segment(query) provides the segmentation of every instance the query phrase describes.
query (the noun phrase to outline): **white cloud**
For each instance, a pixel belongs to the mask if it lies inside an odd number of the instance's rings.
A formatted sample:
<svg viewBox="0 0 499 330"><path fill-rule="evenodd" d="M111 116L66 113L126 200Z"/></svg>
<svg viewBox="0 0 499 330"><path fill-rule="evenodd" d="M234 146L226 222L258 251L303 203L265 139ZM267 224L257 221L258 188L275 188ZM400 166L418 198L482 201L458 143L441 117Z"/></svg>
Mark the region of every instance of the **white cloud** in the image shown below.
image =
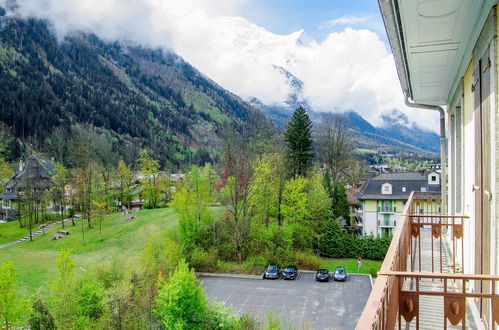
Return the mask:
<svg viewBox="0 0 499 330"><path fill-rule="evenodd" d="M362 23L367 21L371 18L366 16L362 16L346 15L348 16L344 16L324 22L321 26L321 28L328 28L339 25L356 25L354 24Z"/></svg>
<svg viewBox="0 0 499 330"><path fill-rule="evenodd" d="M257 97L266 103L282 103L290 91L286 78L271 67L279 64L305 82L304 96L308 98L313 108L320 111L354 110L376 125L381 114L395 109L404 110L403 99L392 56L377 34L367 29L348 28L330 34L326 40L318 44L301 31L286 35L274 34L236 15L246 0L83 0L76 1L57 0L17 0L17 13L22 16L33 16L49 19L60 38L72 30L90 31L107 40L120 40L125 39L151 47L172 48L189 62L222 86L244 98ZM406 113L421 126L436 130L439 118L428 112L411 110ZM368 24L372 21L369 17L348 16L330 21L333 25ZM8 0L0 0L0 6L4 6Z"/></svg>

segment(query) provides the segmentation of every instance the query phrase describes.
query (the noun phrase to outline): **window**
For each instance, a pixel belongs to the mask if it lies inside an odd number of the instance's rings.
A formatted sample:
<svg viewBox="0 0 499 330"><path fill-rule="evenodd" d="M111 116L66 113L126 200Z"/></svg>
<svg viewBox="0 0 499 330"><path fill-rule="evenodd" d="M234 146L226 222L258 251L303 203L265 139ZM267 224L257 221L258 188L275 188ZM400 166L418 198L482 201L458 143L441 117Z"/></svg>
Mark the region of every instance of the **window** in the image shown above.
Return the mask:
<svg viewBox="0 0 499 330"><path fill-rule="evenodd" d="M391 184L388 182L384 183L381 187L381 193L384 194L392 194L392 184Z"/></svg>
<svg viewBox="0 0 499 330"><path fill-rule="evenodd" d="M402 187L402 192L406 192L406 187Z"/></svg>
<svg viewBox="0 0 499 330"><path fill-rule="evenodd" d="M436 176L434 175L431 176L431 181L434 182L438 181L437 180Z"/></svg>
<svg viewBox="0 0 499 330"><path fill-rule="evenodd" d="M426 192L427 191L426 187L421 187L421 192Z"/></svg>
<svg viewBox="0 0 499 330"><path fill-rule="evenodd" d="M392 202L390 201L383 201L382 206L383 204L383 211L386 212L391 212L392 210Z"/></svg>

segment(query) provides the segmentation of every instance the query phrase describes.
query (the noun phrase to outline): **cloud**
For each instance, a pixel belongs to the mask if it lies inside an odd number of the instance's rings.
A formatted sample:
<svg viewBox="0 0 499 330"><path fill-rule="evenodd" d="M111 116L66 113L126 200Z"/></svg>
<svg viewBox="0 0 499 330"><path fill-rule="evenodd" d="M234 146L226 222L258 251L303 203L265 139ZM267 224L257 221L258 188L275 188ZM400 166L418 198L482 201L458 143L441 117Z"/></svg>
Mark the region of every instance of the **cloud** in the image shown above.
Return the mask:
<svg viewBox="0 0 499 330"><path fill-rule="evenodd" d="M244 98L256 97L268 104L282 104L291 89L285 77L273 68L274 64L283 67L301 79L305 85L303 93L315 110L330 111L355 110L372 123L379 124L382 114L395 109L406 110L392 55L374 29L347 28L333 32L321 43L315 42L302 30L286 35L275 34L244 19L236 16L247 0L81 0L77 1L57 0L17 0L16 14L23 17L37 17L49 20L59 38L75 30L91 32L106 40L127 40L150 47L160 47L173 50L220 85ZM438 117L429 112L408 110L407 115L421 126L434 130L438 128ZM347 16L329 21L329 25L374 24L370 17ZM0 6L5 6L8 0L0 0Z"/></svg>
<svg viewBox="0 0 499 330"><path fill-rule="evenodd" d="M347 15L334 19L330 20L321 24L320 28L325 29L340 25L347 25L349 26L354 25L368 21L372 17L363 16L359 16Z"/></svg>

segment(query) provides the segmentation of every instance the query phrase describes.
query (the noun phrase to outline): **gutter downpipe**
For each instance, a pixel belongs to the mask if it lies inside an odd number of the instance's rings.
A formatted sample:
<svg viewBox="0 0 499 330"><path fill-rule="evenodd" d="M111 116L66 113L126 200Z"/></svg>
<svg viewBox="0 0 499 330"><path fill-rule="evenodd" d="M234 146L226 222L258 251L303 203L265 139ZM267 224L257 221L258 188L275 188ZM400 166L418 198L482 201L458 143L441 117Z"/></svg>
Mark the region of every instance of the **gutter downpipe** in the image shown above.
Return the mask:
<svg viewBox="0 0 499 330"><path fill-rule="evenodd" d="M445 110L441 106L437 106L415 103L411 100L407 94L405 96L405 103L408 107L415 108L430 110L438 111L440 114L440 130L441 164L441 178L442 176L441 186L442 214L447 214L447 179L446 144L445 121Z"/></svg>

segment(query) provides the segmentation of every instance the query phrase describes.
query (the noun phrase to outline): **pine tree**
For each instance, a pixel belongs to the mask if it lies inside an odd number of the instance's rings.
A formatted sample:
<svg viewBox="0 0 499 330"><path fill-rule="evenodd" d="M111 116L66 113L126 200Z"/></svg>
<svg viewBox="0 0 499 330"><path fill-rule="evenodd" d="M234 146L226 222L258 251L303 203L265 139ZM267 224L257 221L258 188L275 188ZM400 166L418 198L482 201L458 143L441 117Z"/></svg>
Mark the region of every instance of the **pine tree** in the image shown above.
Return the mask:
<svg viewBox="0 0 499 330"><path fill-rule="evenodd" d="M289 177L306 176L312 167L313 149L312 142L313 144L312 132L312 124L306 110L299 106L294 113L289 123L285 134L286 150L286 166Z"/></svg>

